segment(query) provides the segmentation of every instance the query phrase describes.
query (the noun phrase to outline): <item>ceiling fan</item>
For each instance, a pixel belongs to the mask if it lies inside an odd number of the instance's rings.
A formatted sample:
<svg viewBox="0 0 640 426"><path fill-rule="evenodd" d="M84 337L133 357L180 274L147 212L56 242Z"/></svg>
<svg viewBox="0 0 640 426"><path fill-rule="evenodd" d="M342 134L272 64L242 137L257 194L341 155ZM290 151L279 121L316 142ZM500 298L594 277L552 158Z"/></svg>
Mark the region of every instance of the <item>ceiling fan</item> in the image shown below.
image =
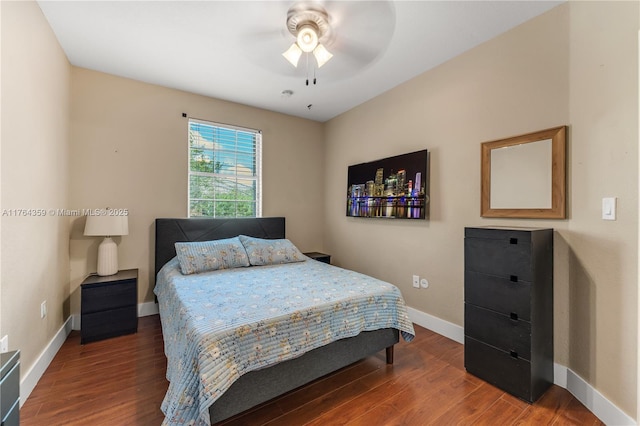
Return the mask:
<svg viewBox="0 0 640 426"><path fill-rule="evenodd" d="M259 3L261 9L256 9L244 22L254 29L247 36L246 53L256 65L270 69L277 74L298 75L306 73L306 84L314 80L316 70L322 67L323 78L334 81L344 78L351 78L368 66L386 50L395 29L395 7L393 2L385 0L323 1L263 2ZM274 60L275 55L280 56L280 60Z"/></svg>

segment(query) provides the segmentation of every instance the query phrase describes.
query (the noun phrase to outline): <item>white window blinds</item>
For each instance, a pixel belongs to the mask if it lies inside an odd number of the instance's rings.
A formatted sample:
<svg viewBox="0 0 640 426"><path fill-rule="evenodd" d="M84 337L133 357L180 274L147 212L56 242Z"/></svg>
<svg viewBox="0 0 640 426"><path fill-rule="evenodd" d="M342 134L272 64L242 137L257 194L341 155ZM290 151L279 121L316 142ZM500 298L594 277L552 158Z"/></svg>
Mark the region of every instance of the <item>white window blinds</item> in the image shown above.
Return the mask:
<svg viewBox="0 0 640 426"><path fill-rule="evenodd" d="M189 217L261 217L261 135L260 131L193 119L189 119L189 191Z"/></svg>

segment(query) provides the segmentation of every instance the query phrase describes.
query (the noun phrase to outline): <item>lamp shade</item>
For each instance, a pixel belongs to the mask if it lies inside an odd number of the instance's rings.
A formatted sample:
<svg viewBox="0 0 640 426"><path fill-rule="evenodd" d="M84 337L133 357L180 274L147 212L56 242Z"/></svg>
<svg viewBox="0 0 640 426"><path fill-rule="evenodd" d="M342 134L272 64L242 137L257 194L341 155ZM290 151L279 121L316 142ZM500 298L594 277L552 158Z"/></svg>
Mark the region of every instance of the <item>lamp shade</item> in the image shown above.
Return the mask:
<svg viewBox="0 0 640 426"><path fill-rule="evenodd" d="M128 235L128 216L120 216L116 215L112 216L108 215L91 215L87 216L84 232L84 236L117 236Z"/></svg>

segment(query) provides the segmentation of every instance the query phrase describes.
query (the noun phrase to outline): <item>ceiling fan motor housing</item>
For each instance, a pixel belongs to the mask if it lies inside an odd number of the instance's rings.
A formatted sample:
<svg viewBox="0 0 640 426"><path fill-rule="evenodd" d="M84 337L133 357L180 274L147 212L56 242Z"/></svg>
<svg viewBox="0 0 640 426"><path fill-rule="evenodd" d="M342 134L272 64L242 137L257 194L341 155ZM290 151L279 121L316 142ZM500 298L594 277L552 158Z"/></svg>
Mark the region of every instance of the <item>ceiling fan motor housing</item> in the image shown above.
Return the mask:
<svg viewBox="0 0 640 426"><path fill-rule="evenodd" d="M324 9L316 5L312 5L298 4L300 5L295 5L289 9L287 17L287 27L289 32L295 37L297 37L299 32L306 28L310 27L316 31L319 41L322 41L323 38L327 38L330 32L329 16Z"/></svg>

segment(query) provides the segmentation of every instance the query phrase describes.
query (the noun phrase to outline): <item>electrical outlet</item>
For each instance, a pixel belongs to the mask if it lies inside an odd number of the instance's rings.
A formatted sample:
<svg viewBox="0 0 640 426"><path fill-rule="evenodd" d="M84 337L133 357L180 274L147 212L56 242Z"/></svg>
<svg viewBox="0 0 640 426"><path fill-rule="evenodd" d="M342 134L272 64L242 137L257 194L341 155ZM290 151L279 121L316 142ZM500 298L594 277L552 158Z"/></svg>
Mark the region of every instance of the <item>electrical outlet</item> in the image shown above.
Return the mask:
<svg viewBox="0 0 640 426"><path fill-rule="evenodd" d="M41 303L41 307L40 311L41 319L45 318L47 314L47 311L46 300Z"/></svg>
<svg viewBox="0 0 640 426"><path fill-rule="evenodd" d="M8 335L4 335L0 341L0 353L3 353L8 352Z"/></svg>
<svg viewBox="0 0 640 426"><path fill-rule="evenodd" d="M429 287L429 284L427 279L426 278L422 278L420 281L420 286L425 289Z"/></svg>
<svg viewBox="0 0 640 426"><path fill-rule="evenodd" d="M420 288L420 279L418 275L413 275L413 287L418 288Z"/></svg>

